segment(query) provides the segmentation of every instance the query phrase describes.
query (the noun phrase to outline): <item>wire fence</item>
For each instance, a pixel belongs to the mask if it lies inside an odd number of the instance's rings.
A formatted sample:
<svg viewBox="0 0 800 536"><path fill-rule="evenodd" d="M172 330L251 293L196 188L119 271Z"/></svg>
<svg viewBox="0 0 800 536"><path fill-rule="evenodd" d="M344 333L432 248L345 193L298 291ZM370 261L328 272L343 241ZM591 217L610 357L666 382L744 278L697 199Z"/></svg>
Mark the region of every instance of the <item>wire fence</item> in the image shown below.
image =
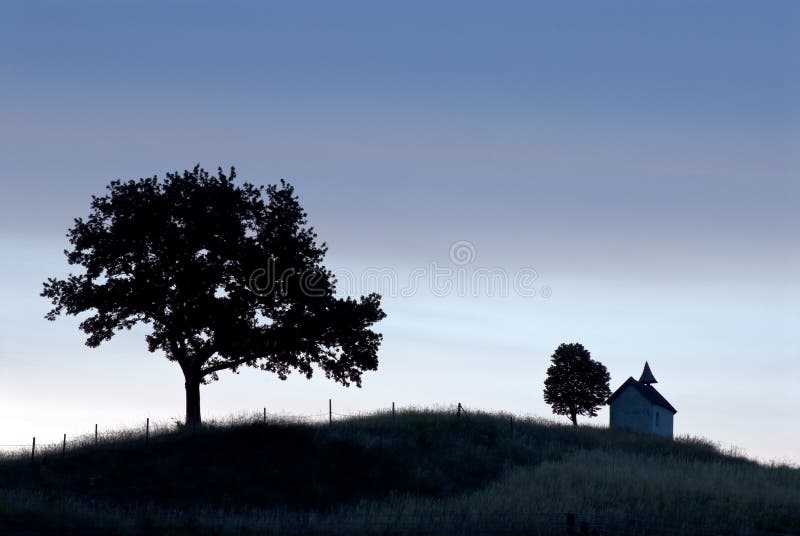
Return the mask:
<svg viewBox="0 0 800 536"><path fill-rule="evenodd" d="M63 434L60 440L41 441L40 437L33 436L28 442L0 444L0 459L28 455L33 461L41 454L67 454L72 448L96 445L110 445L116 442L121 443L136 439L155 437L183 430L185 426L182 420L176 419L157 421L145 417L141 425L133 428L104 430L95 423L93 431L75 435ZM295 424L332 425L337 421L367 419L381 415L388 416L395 416L401 412L422 411L419 407L409 406L402 409L392 402L390 406L354 412L343 412L333 411L333 399L328 399L328 410L310 414L275 413L267 411L266 407L253 411L248 411L226 418L213 418L204 420L203 427L213 427L261 422L276 424ZM438 406L433 409L451 412L458 417L469 418L481 412L474 410L469 411L459 402L448 405ZM530 416L520 416L505 412L501 413L507 417L512 431L515 422L526 421L547 422L543 419ZM591 424L584 427L591 428Z"/></svg>
<svg viewBox="0 0 800 536"><path fill-rule="evenodd" d="M8 443L0 444L0 458L18 458L28 456L33 463L41 456L51 456L60 454L63 458L72 449L90 446L106 446L143 438L148 441L152 438L182 430L185 424L177 419L167 422L151 421L149 417L144 420L142 427L104 431L95 423L93 432L72 436L65 433L60 441L51 441L43 442L34 435L29 443ZM333 424L335 419L356 419L372 417L382 412L396 414L398 409L393 401L391 407L369 412L342 413L333 411L333 400L328 399L328 411L310 414L293 414L268 412L267 407L255 412L248 412L234 417L222 419L211 418L202 424L207 427L212 427L263 422L273 424ZM457 414L461 415L462 407L459 402Z"/></svg>

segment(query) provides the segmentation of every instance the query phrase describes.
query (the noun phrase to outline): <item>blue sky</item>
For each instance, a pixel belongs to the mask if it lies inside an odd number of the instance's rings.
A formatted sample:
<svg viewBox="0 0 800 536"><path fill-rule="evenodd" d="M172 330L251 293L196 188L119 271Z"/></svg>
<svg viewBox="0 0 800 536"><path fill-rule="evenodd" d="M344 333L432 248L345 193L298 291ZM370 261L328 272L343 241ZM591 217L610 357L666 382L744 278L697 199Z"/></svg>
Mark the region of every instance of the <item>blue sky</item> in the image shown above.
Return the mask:
<svg viewBox="0 0 800 536"><path fill-rule="evenodd" d="M800 8L792 2L609 2L601 4L485 3L229 3L165 2L142 4L123 2L4 2L0 7L0 321L0 418L0 444L89 430L97 420L110 426L181 416L183 392L178 368L145 351L142 332L126 333L97 350L84 347L74 319L42 320L48 304L37 295L46 276L66 274L64 231L111 179L154 175L200 163L208 168L236 165L242 177L260 183L292 180L321 238L330 244L329 266L357 274L392 269L402 281L412 270L449 265L451 244L469 240L476 256L464 269L536 270L535 289L550 288L551 296L435 295L423 286L409 295L386 294L380 369L359 390L295 378L284 383L263 374L228 375L202 392L206 416L261 408L300 414L322 412L331 396L343 412L398 405L463 404L547 416L541 388L550 353L563 341L582 341L610 369L614 389L649 360L664 395L678 408L676 431L740 446L753 456L800 461L800 428L796 424L800 347L798 343L800 158Z"/></svg>

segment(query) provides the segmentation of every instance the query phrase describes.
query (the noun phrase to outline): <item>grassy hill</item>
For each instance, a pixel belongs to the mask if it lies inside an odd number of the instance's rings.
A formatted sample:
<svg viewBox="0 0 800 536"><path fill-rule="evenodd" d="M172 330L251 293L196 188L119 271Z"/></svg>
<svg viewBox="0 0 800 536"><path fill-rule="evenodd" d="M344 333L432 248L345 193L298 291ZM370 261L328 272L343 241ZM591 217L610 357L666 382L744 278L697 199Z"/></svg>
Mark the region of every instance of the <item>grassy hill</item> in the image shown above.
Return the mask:
<svg viewBox="0 0 800 536"><path fill-rule="evenodd" d="M8 457L0 461L0 526L3 534L125 534L565 534L565 513L573 513L601 534L800 534L800 469L763 465L724 453L705 441L686 439L674 441L591 427L575 428L531 420L511 422L507 415L473 414L459 417L449 412L415 411L396 415L377 414L334 423L313 425L276 422L242 422L206 428L195 434L177 431L159 434L149 439L121 435L115 440L69 448L62 460L60 448L45 452L32 464L28 457Z"/></svg>

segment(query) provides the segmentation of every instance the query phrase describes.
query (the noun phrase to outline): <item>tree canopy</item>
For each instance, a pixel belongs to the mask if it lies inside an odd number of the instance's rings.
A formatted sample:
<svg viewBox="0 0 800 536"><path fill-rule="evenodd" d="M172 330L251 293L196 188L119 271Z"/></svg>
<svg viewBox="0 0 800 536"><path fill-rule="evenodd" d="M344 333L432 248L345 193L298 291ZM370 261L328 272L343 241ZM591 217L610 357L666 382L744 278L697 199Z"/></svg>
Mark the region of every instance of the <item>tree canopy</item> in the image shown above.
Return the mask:
<svg viewBox="0 0 800 536"><path fill-rule="evenodd" d="M72 249L64 250L69 264L83 267L82 273L46 280L42 293L54 306L45 317L52 321L60 314L77 315L88 313L80 325L89 347L97 347L120 331L141 323L150 327L145 339L150 353L158 350L181 367L186 382L186 425L200 425L200 384L216 380L220 371L251 367L277 374L283 380L295 369L310 379L317 368L329 378L346 386L361 385L362 372L377 369L381 335L369 328L384 317L377 293L354 299L336 297L335 277L322 263L328 247L318 242L291 184L284 181L264 187L248 183L236 184L236 169L211 175L197 165L190 171L167 173L164 181L155 177L109 183L106 195L92 197L89 217L75 219L67 235Z"/></svg>
<svg viewBox="0 0 800 536"><path fill-rule="evenodd" d="M551 364L547 371L547 377L545 381L544 396L545 402L551 406L554 414L569 416L574 426L577 426L577 415L596 416L599 408L603 406L611 393L609 386L610 376L605 366L601 363L591 359L590 352L579 343L562 343L551 356Z"/></svg>

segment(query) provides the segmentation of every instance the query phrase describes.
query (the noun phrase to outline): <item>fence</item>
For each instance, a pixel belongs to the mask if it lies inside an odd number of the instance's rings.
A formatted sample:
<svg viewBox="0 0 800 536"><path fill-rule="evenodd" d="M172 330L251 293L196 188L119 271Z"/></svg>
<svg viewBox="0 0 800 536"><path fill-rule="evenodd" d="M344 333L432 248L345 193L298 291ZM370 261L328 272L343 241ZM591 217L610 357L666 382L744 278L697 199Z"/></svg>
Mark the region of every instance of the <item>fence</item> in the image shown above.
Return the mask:
<svg viewBox="0 0 800 536"><path fill-rule="evenodd" d="M111 432L110 434L100 434L98 423L94 424L93 434L87 434L68 439L68 435L64 432L61 441L41 444L34 435L30 443L0 444L0 455L19 457L23 455L29 455L31 463L35 463L38 458L45 453L49 456L56 455L65 458L69 447L81 447L107 445L117 442L123 442L143 438L147 444L150 440L151 431L160 433L180 430L183 425L176 420L174 427L168 427L160 426L157 431L152 425L148 416L141 428L137 429ZM255 422L290 423L297 424L308 423L321 424L326 422L331 426L336 418L355 418L369 416L375 413L334 413L332 399L328 399L328 411L315 414L301 415L272 414L267 412L266 407L249 418L230 421L229 424L241 424L245 422ZM460 402L454 412L460 417L466 415L466 411ZM392 401L390 410L386 409L394 418L397 413L396 403ZM221 422L211 418L206 424L215 425Z"/></svg>
<svg viewBox="0 0 800 536"><path fill-rule="evenodd" d="M65 432L59 442L39 443L35 435L29 443L0 444L0 456L17 458L28 456L31 463L35 463L38 458L42 456L65 458L69 450L74 447L79 448L104 446L119 442L127 442L134 439L143 439L149 444L151 432L160 434L179 430L184 426L178 420L171 426L155 425L147 417L140 428L104 433L99 432L99 425L95 422L93 431L80 436L70 437ZM336 419L350 419L374 416L376 412L346 413L333 412L333 399L328 399L328 411L314 414L300 415L274 414L268 413L266 407L248 417L229 421L228 424L241 424L245 422L260 422L303 424L326 424L333 425ZM471 415L460 402L450 408L457 418L467 418ZM390 406L380 410L395 418L399 411L394 401ZM211 419L204 424L210 425L225 424L226 421ZM509 415L509 429L513 431L515 415Z"/></svg>

